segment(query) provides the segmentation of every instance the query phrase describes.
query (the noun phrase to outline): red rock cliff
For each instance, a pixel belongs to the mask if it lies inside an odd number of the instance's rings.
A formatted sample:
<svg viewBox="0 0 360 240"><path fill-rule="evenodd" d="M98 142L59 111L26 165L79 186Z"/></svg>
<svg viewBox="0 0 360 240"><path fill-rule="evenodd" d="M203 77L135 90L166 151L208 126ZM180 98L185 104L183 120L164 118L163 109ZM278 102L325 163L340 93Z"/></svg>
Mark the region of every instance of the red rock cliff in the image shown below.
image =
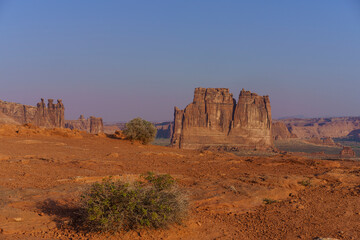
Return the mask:
<svg viewBox="0 0 360 240"><path fill-rule="evenodd" d="M48 127L64 127L65 123L64 116L64 106L61 100L58 100L56 104L54 104L52 99L48 99L48 105L45 104L44 99L41 99L41 102L37 104L37 107L8 102L0 101L0 109L1 117L0 122L4 123L21 124L31 123L37 126Z"/></svg>
<svg viewBox="0 0 360 240"><path fill-rule="evenodd" d="M176 147L188 149L199 149L212 147L228 149L264 149L271 148L273 144L271 133L271 110L269 96L259 96L249 91L241 90L237 104L236 101L227 88L195 88L193 103L189 104L183 111L175 107L174 116L174 129L171 141L172 145Z"/></svg>

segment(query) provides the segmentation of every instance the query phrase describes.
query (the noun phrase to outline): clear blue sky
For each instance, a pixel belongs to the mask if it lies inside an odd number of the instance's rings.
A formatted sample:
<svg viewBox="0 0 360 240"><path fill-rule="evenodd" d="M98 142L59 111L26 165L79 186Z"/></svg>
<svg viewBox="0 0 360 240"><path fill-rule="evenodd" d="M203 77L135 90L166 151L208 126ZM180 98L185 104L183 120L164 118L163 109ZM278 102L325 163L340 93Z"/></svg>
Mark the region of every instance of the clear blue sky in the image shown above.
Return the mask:
<svg viewBox="0 0 360 240"><path fill-rule="evenodd" d="M241 87L263 95L269 95L274 117L301 115L308 116L360 116L360 0L249 0L245 1L235 0L151 0L106 1L80 0L0 0L0 99L34 105L41 98L62 98L66 108L66 119L75 119L81 114L103 117L105 121L125 121L138 116L154 121L172 120L174 105L182 108L192 101L194 87L228 87L237 100Z"/></svg>

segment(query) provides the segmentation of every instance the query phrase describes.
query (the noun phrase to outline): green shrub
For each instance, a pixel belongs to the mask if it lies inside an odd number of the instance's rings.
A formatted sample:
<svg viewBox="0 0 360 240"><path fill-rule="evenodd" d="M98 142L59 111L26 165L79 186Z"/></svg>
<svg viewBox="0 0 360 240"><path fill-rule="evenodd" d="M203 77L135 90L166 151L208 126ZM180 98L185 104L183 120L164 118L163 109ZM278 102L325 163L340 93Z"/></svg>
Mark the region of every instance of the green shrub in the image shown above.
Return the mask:
<svg viewBox="0 0 360 240"><path fill-rule="evenodd" d="M263 201L266 205L268 204L272 204L277 202L277 200L275 200L268 198L264 198Z"/></svg>
<svg viewBox="0 0 360 240"><path fill-rule="evenodd" d="M136 118L129 121L131 122L126 123L126 126L123 132L129 140L135 140L140 141L144 144L148 144L149 142L153 141L156 135L157 130L155 126L151 123L147 121L140 118Z"/></svg>
<svg viewBox="0 0 360 240"><path fill-rule="evenodd" d="M111 178L104 179L102 183L95 183L82 195L82 208L80 213L83 225L87 230L94 231L106 231L115 232L124 229L124 230L135 229L143 227L156 228L162 228L174 223L180 224L182 220L186 217L188 208L188 202L185 194L176 187L174 179L169 175L157 175L149 173L143 177L145 181L132 184L116 181L112 181Z"/></svg>
<svg viewBox="0 0 360 240"><path fill-rule="evenodd" d="M312 180L308 179L306 180L305 180L298 182L299 184L305 186L306 187L311 186L311 181Z"/></svg>

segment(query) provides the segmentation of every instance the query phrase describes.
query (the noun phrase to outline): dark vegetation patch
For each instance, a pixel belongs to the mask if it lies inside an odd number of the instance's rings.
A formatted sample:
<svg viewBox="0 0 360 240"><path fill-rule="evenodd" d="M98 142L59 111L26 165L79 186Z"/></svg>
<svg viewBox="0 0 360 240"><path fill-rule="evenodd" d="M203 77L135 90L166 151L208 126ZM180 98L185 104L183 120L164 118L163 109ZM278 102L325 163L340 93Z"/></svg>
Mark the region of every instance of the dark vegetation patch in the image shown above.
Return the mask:
<svg viewBox="0 0 360 240"><path fill-rule="evenodd" d="M119 181L114 181L110 178L102 180L103 182L94 184L83 194L81 208L79 212L80 217L78 221L84 230L90 231L111 232L117 232L121 230L128 230L142 228L146 227L151 228L163 228L173 224L181 224L182 220L186 217L188 209L188 202L185 194L177 188L176 183L174 178L167 174L163 175L156 175L151 173L142 176L143 181L139 181L134 183L127 183Z"/></svg>

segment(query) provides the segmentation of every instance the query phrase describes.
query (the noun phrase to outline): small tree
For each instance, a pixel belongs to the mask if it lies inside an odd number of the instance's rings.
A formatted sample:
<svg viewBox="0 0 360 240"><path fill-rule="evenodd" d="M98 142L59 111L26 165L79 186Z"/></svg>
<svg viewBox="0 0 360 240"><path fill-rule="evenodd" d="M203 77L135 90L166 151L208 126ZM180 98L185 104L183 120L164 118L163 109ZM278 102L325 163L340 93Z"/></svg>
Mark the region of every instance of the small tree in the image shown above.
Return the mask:
<svg viewBox="0 0 360 240"><path fill-rule="evenodd" d="M126 127L124 131L123 132L129 140L136 140L140 141L144 144L147 144L154 140L157 130L155 126L151 123L143 119L139 118L135 118L130 121L130 122L126 123Z"/></svg>

